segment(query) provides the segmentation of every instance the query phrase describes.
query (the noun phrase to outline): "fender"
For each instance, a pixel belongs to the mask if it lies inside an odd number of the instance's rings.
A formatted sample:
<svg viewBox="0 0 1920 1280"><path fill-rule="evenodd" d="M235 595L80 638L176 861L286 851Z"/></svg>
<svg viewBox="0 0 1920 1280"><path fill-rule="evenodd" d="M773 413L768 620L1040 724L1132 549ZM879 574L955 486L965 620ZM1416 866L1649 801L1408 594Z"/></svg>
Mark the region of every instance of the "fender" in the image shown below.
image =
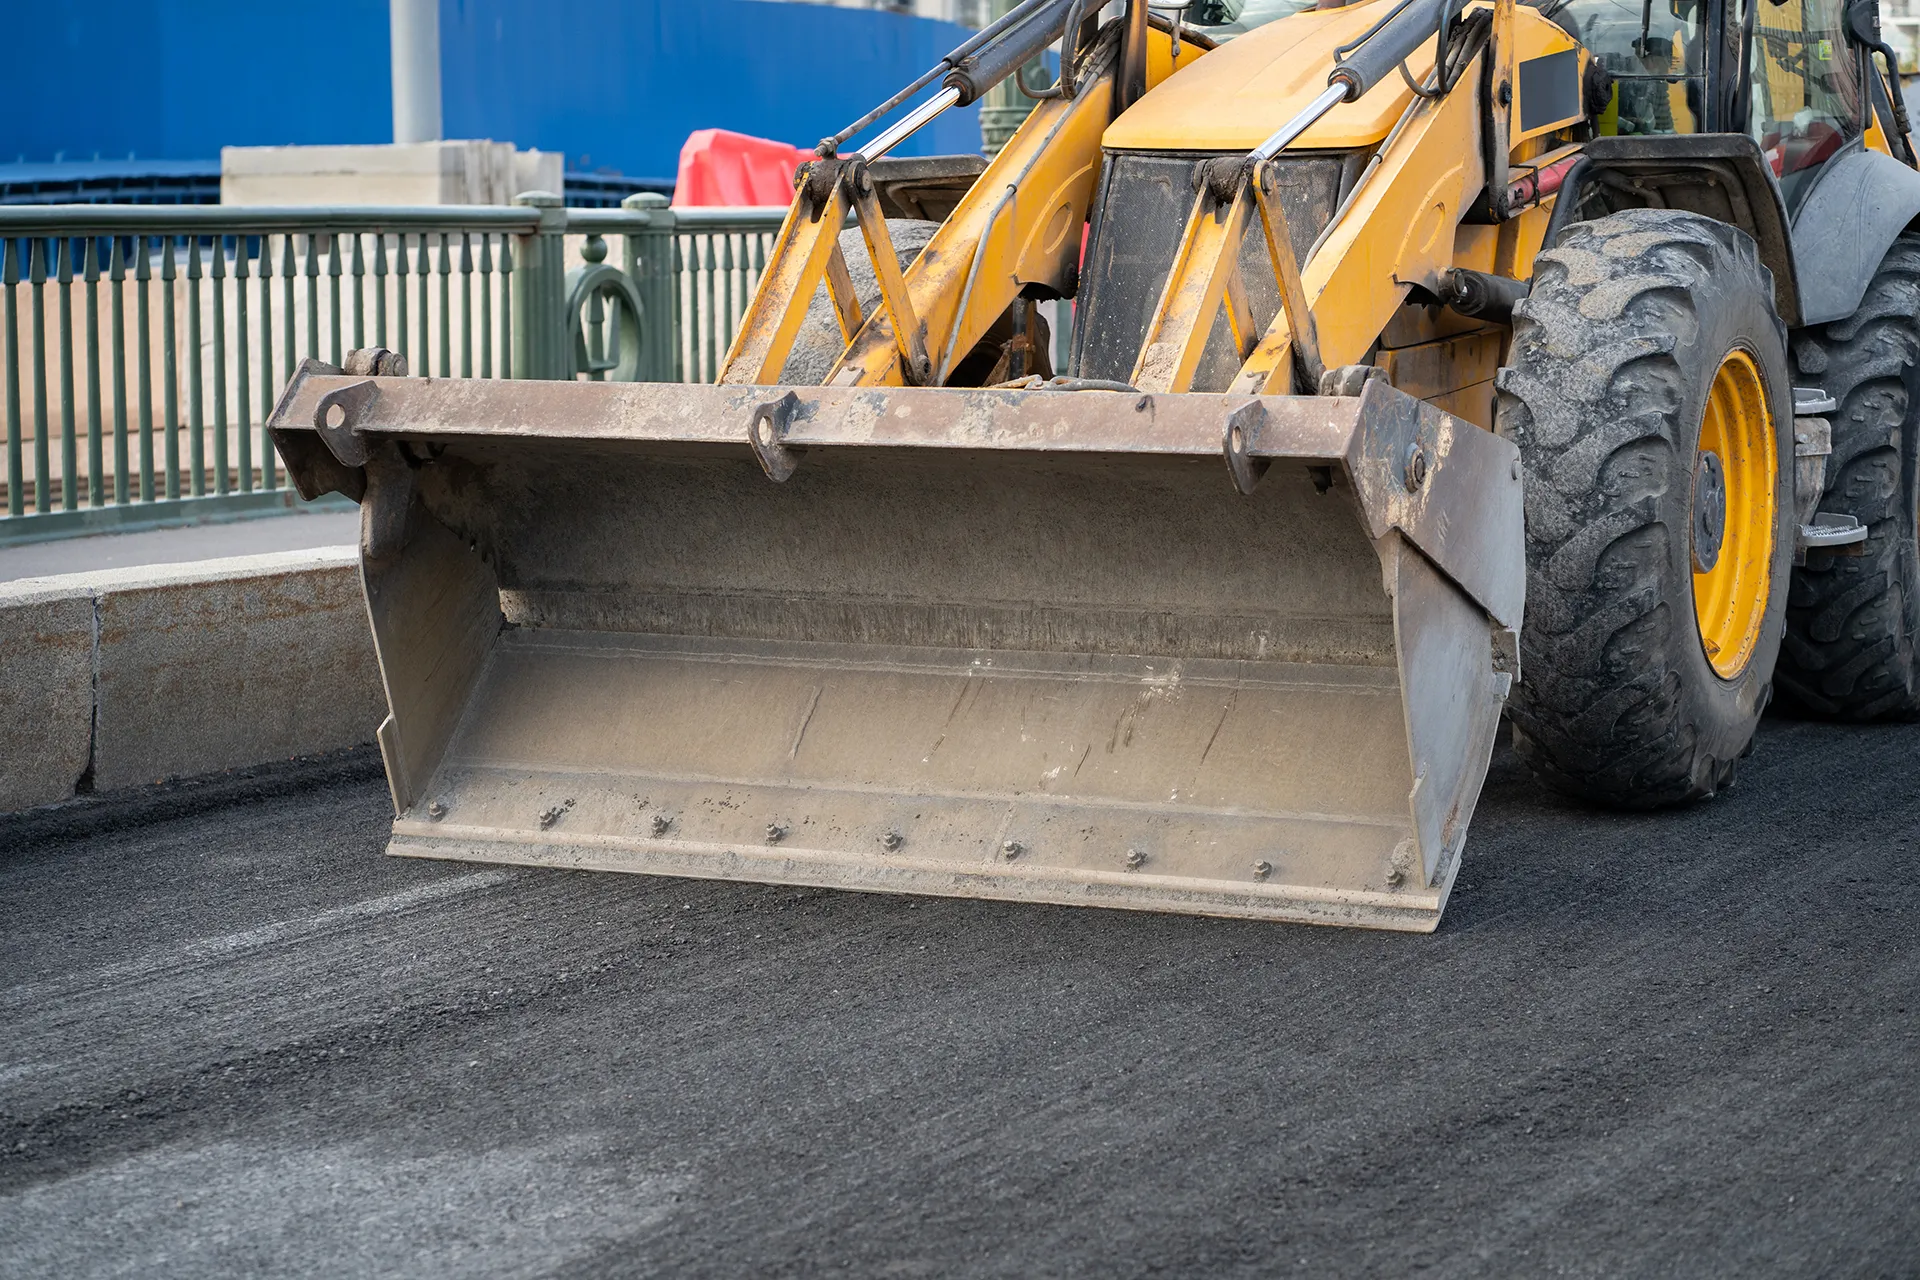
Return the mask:
<svg viewBox="0 0 1920 1280"><path fill-rule="evenodd" d="M1853 314L1889 247L1920 215L1920 174L1881 152L1861 149L1833 158L1793 218L1793 256L1800 285L1802 314L1800 325L1830 322Z"/></svg>
<svg viewBox="0 0 1920 1280"><path fill-rule="evenodd" d="M1799 281L1808 278L1798 263L1780 190L1756 142L1746 134L1694 134L1596 138L1588 144L1584 155L1564 181L1543 242L1553 246L1564 229L1573 222L1596 219L1629 207L1669 208L1694 212L1741 229L1755 240L1761 260L1774 277L1776 312L1790 328L1803 324ZM1863 277L1846 311L1856 305L1866 286ZM1884 244L1874 251L1873 266L1877 266Z"/></svg>

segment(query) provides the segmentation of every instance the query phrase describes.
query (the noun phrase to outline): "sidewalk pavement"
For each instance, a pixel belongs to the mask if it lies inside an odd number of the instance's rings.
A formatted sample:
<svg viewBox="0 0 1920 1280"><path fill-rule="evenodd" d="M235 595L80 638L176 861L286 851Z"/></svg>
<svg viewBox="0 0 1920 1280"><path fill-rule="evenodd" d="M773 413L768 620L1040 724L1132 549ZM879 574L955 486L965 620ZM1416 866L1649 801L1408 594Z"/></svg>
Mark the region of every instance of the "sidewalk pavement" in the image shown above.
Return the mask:
<svg viewBox="0 0 1920 1280"><path fill-rule="evenodd" d="M269 516L193 526L71 538L0 548L0 583L35 577L149 565L168 564L264 553L354 546L359 538L359 514L354 510Z"/></svg>

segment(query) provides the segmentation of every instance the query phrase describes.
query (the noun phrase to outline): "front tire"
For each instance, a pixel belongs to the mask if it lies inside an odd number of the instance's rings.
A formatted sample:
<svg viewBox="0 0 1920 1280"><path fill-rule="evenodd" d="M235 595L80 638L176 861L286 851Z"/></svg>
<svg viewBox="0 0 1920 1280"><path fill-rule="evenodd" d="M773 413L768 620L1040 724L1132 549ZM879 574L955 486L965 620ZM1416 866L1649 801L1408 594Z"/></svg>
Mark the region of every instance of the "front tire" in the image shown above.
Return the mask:
<svg viewBox="0 0 1920 1280"><path fill-rule="evenodd" d="M1773 283L1751 239L1735 228L1683 211L1636 209L1575 226L1538 258L1530 297L1516 308L1511 362L1498 376L1497 430L1520 446L1526 475L1527 605L1522 637L1522 679L1510 704L1516 749L1539 777L1554 788L1618 806L1651 807L1709 796L1732 781L1735 761L1748 750L1766 702L1783 629L1793 545L1791 399L1784 330L1773 308Z"/></svg>

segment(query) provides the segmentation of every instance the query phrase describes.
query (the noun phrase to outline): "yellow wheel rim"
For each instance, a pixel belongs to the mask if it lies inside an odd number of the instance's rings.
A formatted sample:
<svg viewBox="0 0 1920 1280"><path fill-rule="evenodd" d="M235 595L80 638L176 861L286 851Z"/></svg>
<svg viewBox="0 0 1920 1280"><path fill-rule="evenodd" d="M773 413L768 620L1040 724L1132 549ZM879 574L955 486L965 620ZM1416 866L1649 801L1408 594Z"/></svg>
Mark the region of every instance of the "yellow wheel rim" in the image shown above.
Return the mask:
<svg viewBox="0 0 1920 1280"><path fill-rule="evenodd" d="M1751 354L1736 349L1723 360L1709 391L1695 460L1691 528L1695 620L1705 655L1719 677L1731 680L1744 670L1759 639L1768 606L1777 512L1776 482L1778 471L1774 426L1763 379Z"/></svg>

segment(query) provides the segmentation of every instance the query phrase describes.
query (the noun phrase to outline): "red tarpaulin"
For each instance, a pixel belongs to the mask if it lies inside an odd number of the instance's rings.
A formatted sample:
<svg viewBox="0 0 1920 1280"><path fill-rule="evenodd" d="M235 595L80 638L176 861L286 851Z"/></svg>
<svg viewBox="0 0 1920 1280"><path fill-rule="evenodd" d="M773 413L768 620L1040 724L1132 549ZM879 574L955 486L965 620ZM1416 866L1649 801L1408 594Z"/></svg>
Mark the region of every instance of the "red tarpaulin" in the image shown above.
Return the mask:
<svg viewBox="0 0 1920 1280"><path fill-rule="evenodd" d="M746 206L787 205L792 199L794 174L798 165L812 158L812 151L775 141L718 129L705 129L690 133L681 150L673 204L677 206Z"/></svg>

